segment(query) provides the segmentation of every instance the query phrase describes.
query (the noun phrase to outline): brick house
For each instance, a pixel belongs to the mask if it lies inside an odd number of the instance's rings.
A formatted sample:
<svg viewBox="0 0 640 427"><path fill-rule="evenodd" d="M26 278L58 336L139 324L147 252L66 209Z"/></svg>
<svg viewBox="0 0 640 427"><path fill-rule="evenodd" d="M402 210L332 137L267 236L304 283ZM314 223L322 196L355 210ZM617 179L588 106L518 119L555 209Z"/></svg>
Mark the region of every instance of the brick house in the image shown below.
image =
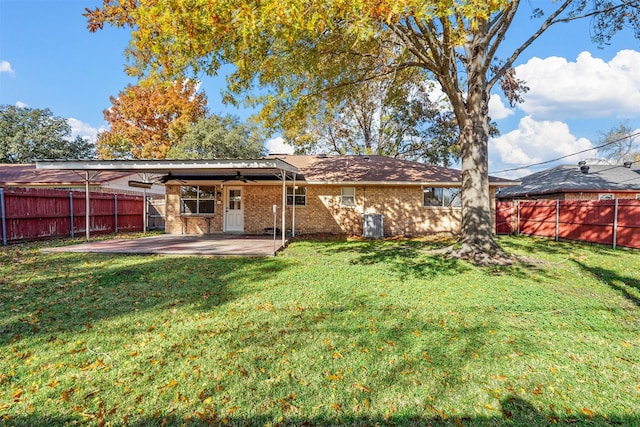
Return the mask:
<svg viewBox="0 0 640 427"><path fill-rule="evenodd" d="M286 185L286 201L284 226L289 233L302 234L324 233L350 235L363 235L365 218L373 213L381 220L385 236L418 235L441 233L454 234L459 232L461 221L460 196L461 172L457 170L381 156L276 156L280 160L292 165L297 171ZM259 234L274 230L274 205L277 217L283 204L282 182L276 179L244 170L241 175L204 181L183 179L166 180L167 205L166 232L180 234L201 234L227 232ZM491 195L499 185L510 185L511 181L491 179ZM193 200L196 193L206 195L204 200ZM282 222L276 217L276 228L282 228ZM203 213L197 208L205 206L210 213ZM210 197L214 202L206 205Z"/></svg>
<svg viewBox="0 0 640 427"><path fill-rule="evenodd" d="M45 162L39 162L38 167L55 169L145 171L160 175L166 194L165 232L172 234L215 234L219 233L264 234L283 229L290 235L324 233L348 235L363 235L366 221L372 218L385 236L418 235L441 233L454 234L459 232L461 223L460 194L461 172L457 170L381 156L301 156L275 155L263 159L245 160L200 160ZM498 178L490 178L490 189L493 207L496 188L516 183Z"/></svg>
<svg viewBox="0 0 640 427"><path fill-rule="evenodd" d="M562 165L544 170L519 179L522 184L499 189L496 196L498 200L531 200L542 199L565 200L602 200L625 199L640 199L640 168L632 162L628 162L623 165L588 165L584 161L576 165Z"/></svg>

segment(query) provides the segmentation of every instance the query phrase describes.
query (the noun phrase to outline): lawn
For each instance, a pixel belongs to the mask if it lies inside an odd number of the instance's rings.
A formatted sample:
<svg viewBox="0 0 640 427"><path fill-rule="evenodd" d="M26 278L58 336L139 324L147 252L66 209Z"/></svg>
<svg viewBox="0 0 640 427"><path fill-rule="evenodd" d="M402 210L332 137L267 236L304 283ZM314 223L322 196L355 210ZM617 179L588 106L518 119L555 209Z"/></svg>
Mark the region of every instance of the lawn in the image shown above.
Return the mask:
<svg viewBox="0 0 640 427"><path fill-rule="evenodd" d="M428 252L449 242L409 240L377 241L297 241L275 258L215 258L39 253L40 243L0 247L0 425L364 425L541 426L549 425L640 426L640 253L631 251L518 237L500 237L499 242L507 251L534 259L534 264L485 269Z"/></svg>

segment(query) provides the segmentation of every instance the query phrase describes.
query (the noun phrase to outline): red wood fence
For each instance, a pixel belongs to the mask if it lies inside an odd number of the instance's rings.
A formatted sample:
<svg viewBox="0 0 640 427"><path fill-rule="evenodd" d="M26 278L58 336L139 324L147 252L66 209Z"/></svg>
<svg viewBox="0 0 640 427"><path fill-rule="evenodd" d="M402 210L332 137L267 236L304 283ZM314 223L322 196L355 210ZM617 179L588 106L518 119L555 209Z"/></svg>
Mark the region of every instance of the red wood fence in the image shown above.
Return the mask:
<svg viewBox="0 0 640 427"><path fill-rule="evenodd" d="M496 202L496 234L518 234L531 235L561 239L582 241L610 245L614 247L619 246L640 249L640 200L618 199L614 200L590 201L585 200L577 201L546 200L524 201L512 201Z"/></svg>
<svg viewBox="0 0 640 427"><path fill-rule="evenodd" d="M30 189L0 189L0 236L4 245L8 242L82 235L86 230L86 201L84 192L77 191ZM90 193L90 234L100 234L124 231L142 231L144 222L143 213L143 197L108 193Z"/></svg>

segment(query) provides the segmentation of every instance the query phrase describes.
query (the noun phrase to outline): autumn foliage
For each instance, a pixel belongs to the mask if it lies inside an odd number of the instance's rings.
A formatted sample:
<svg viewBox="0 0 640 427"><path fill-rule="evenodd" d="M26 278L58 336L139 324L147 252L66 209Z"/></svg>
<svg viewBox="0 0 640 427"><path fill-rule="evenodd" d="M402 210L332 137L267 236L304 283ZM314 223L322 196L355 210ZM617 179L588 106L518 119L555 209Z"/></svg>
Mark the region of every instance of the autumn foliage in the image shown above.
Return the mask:
<svg viewBox="0 0 640 427"><path fill-rule="evenodd" d="M123 158L144 159L164 159L172 147L179 142L189 126L206 115L206 96L202 93L197 93L197 86L192 81L183 81L170 84L148 84L130 85L116 97L111 97L112 107L104 111L105 120L111 125L111 129L99 135L97 143L98 156L103 159Z"/></svg>

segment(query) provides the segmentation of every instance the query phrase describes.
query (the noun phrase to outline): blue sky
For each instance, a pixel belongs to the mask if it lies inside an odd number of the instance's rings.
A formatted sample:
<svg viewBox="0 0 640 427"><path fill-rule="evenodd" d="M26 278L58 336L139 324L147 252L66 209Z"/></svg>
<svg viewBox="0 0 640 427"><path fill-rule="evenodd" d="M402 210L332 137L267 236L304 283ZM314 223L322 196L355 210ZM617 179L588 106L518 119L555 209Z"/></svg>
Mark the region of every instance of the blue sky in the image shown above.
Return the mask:
<svg viewBox="0 0 640 427"><path fill-rule="evenodd" d="M492 96L491 115L498 124L501 135L490 142L490 167L492 171L524 166L583 150L597 145L602 134L625 119L635 129L640 129L640 42L627 33L616 36L611 45L601 50L591 42L588 25L584 22L561 25L544 34L516 61L518 76L525 79L531 89L525 97L525 103L513 108L507 107L498 96ZM88 32L83 14L85 8L100 5L97 0L0 0L0 104L20 105L35 108L49 108L57 116L68 118L75 133L94 139L98 131L107 127L101 112L111 105L108 97L115 96L129 83L136 83L122 71L126 61L123 52L129 40L127 31L108 27L96 33ZM220 92L224 84L224 77L204 79L201 87L208 95L210 112L222 114L230 113L245 118L252 113L220 104ZM504 46L504 52L521 42L533 30L526 12L522 19L509 31ZM595 151L564 160L564 164L595 157ZM508 177L521 176L538 169L527 168L501 175Z"/></svg>

